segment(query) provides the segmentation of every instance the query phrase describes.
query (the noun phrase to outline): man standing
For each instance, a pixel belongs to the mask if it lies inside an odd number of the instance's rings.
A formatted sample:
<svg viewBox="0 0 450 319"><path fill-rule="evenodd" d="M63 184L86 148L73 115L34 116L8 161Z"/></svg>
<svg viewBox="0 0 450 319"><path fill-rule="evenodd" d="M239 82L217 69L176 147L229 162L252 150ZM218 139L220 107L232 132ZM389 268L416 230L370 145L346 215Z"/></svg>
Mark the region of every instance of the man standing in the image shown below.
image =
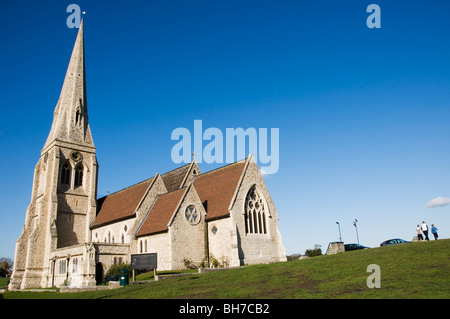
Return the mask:
<svg viewBox="0 0 450 319"><path fill-rule="evenodd" d="M422 230L425 236L425 240L429 241L428 234L428 228L426 223L425 222L424 220L422 223Z"/></svg>
<svg viewBox="0 0 450 319"><path fill-rule="evenodd" d="M433 225L435 224L430 225L432 226L432 229L431 230L433 235L436 241L438 239L438 235L437 231L438 229Z"/></svg>

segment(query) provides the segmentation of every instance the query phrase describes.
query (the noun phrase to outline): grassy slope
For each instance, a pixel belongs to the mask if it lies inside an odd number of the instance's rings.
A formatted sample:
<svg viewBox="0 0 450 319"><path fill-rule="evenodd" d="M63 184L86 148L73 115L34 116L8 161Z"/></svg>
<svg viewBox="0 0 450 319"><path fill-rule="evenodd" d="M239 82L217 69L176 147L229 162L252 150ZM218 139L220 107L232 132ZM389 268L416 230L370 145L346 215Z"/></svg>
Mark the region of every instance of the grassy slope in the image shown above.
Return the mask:
<svg viewBox="0 0 450 319"><path fill-rule="evenodd" d="M216 298L379 298L450 298L450 239L377 248L361 251L353 251L330 256L320 256L304 260L266 265L256 265L225 271L175 278L112 290L68 294L54 293L8 292L4 294L4 298L197 298L201 299ZM369 289L365 283L369 275L366 271L369 264L378 264L381 270L381 289Z"/></svg>

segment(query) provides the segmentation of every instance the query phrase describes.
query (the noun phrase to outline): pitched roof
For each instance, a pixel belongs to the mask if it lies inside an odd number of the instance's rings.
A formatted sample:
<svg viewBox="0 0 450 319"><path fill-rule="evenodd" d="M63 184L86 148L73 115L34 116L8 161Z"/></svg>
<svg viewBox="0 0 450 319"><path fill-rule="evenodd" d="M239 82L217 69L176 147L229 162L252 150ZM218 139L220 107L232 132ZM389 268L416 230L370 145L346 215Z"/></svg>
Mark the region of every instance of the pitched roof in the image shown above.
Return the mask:
<svg viewBox="0 0 450 319"><path fill-rule="evenodd" d="M191 165L192 164L188 164L183 166L166 173L162 175L161 176L168 192L170 192L178 189L183 185L181 185L185 177L188 172Z"/></svg>
<svg viewBox="0 0 450 319"><path fill-rule="evenodd" d="M101 198L97 200L97 215L94 221L91 225L91 228L95 228L124 219L130 218L135 216L135 212L144 195L154 178L151 178L114 193ZM191 164L188 164L168 172L162 175L161 176L167 190L169 192L179 189L186 175L189 171Z"/></svg>
<svg viewBox="0 0 450 319"><path fill-rule="evenodd" d="M187 189L186 187L181 189L158 196L152 206L150 210L148 215L143 222L135 236L137 237L166 231L169 230L167 226L177 207L184 193L185 193Z"/></svg>
<svg viewBox="0 0 450 319"><path fill-rule="evenodd" d="M194 181L194 186L201 201L206 206L207 216L206 220L209 220L221 217L228 216L229 212L228 209L232 200L242 173L245 167L245 161L240 161L197 176Z"/></svg>
<svg viewBox="0 0 450 319"><path fill-rule="evenodd" d="M207 220L224 217L229 215L228 209L238 186L239 181L245 166L245 161L240 161L197 176L194 179L193 184L200 199L205 206L207 213ZM183 181L191 166L191 163L162 175L161 176L168 192L162 195L158 196L138 232L135 236L140 236L165 231L177 205L186 187L180 188ZM135 216L135 211L153 180L152 178L102 198L97 201L97 206L98 214L90 228L94 228Z"/></svg>
<svg viewBox="0 0 450 319"><path fill-rule="evenodd" d="M206 202L207 220L228 216L229 212L228 209L238 186L243 170L245 167L245 161L240 161L200 175L195 178L193 185L202 203ZM138 237L163 232L168 230L168 225L180 202L185 191L189 188L184 186L184 188L158 196L135 236Z"/></svg>
<svg viewBox="0 0 450 319"><path fill-rule="evenodd" d="M114 193L101 198L97 200L97 215L94 221L91 225L91 228L95 228L117 221L132 217L134 217L135 211L142 199L146 191L153 180L153 177L144 181Z"/></svg>

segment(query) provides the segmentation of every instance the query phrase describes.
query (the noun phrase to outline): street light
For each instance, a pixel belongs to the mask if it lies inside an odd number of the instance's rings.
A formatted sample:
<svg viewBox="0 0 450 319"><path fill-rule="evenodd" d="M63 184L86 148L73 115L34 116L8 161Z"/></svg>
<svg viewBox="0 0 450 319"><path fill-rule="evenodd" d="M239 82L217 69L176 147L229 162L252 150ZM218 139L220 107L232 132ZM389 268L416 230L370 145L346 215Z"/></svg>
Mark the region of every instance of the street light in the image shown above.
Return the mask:
<svg viewBox="0 0 450 319"><path fill-rule="evenodd" d="M337 224L339 229L339 233L340 237L338 238L340 238L340 242L342 242L341 232L340 227L340 223L338 222L335 223Z"/></svg>
<svg viewBox="0 0 450 319"><path fill-rule="evenodd" d="M359 245L359 238L358 234L357 225L358 220L356 218L353 223L354 227L355 226L357 238L358 243Z"/></svg>

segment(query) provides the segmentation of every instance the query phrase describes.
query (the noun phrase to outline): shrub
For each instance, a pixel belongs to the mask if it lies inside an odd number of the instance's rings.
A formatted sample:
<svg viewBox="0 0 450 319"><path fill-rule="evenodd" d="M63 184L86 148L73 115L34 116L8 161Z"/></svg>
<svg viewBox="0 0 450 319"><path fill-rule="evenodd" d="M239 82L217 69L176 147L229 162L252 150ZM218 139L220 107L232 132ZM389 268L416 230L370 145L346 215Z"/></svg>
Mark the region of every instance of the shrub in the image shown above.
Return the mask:
<svg viewBox="0 0 450 319"><path fill-rule="evenodd" d="M127 269L128 272L131 273L131 265L126 263L121 263L119 264L111 265L106 274L106 276L116 275L120 275L120 271L124 268Z"/></svg>
<svg viewBox="0 0 450 319"><path fill-rule="evenodd" d="M323 254L322 253L321 248L316 248L314 249L308 249L305 251L305 255L309 257L319 256Z"/></svg>

